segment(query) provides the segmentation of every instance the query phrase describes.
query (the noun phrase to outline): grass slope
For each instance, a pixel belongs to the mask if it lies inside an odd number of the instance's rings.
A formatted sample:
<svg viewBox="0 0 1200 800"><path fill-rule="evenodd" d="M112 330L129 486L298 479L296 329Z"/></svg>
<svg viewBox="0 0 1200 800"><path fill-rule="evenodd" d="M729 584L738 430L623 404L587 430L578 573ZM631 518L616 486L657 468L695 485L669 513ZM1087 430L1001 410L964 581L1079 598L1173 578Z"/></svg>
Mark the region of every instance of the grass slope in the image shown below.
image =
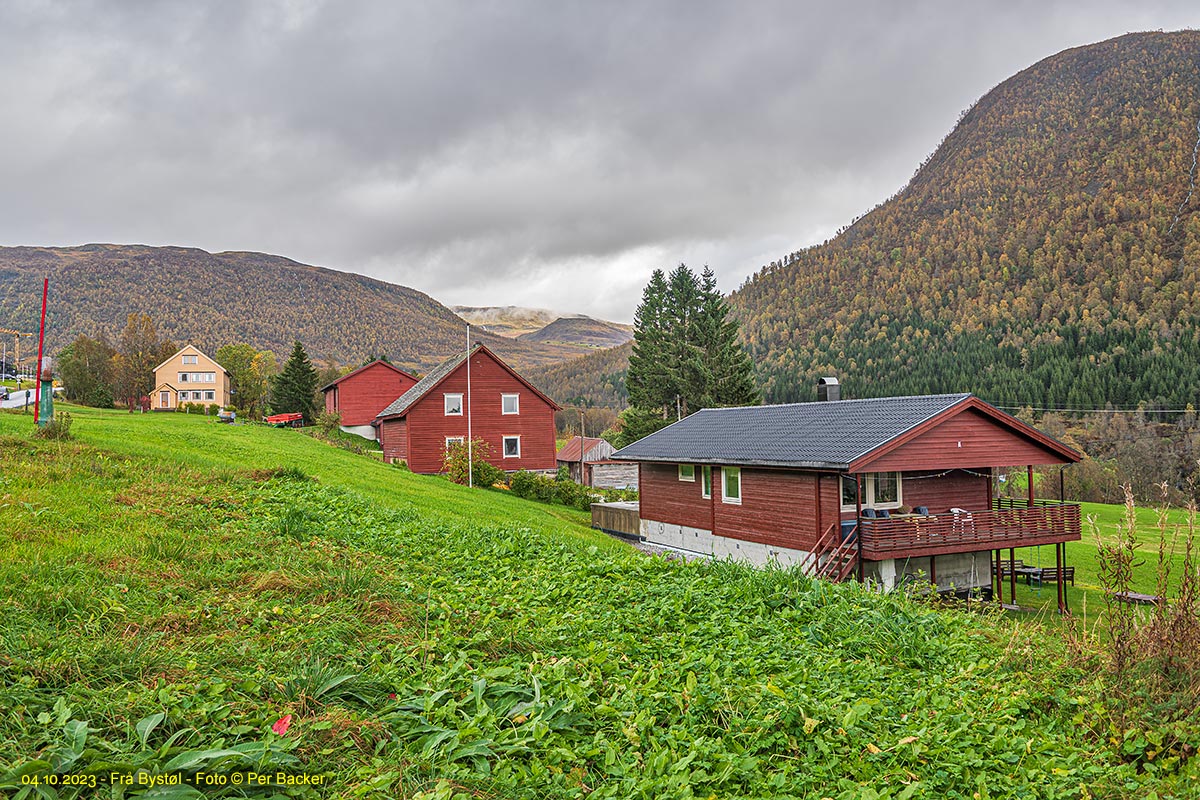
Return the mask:
<svg viewBox="0 0 1200 800"><path fill-rule="evenodd" d="M0 498L5 536L0 554L0 771L144 770L148 774L257 768L320 773L323 787L286 789L289 794L338 797L775 797L920 798L1073 797L1157 790L1160 796L1195 796L1196 778L1138 775L1117 761L1083 722L1095 705L1084 670L1071 668L1051 637L1025 637L1003 619L939 611L859 588L815 583L791 573L715 563L678 564L647 558L586 528L584 515L410 474L287 430L212 425L198 417L73 410L77 442L31 442L27 417L0 413ZM22 782L10 772L0 790L17 797ZM289 713L294 719L284 735L270 727Z"/></svg>

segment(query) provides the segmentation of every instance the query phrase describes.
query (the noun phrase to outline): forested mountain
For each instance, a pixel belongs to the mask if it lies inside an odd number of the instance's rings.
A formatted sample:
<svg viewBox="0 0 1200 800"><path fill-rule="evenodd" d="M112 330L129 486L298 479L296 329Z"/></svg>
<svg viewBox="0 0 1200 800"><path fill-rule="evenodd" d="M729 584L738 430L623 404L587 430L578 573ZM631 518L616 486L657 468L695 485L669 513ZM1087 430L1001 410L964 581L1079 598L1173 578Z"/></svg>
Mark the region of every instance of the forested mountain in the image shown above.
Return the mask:
<svg viewBox="0 0 1200 800"><path fill-rule="evenodd" d="M355 366L369 357L385 355L399 365L424 372L466 344L465 322L431 297L412 289L353 274L301 264L286 258L251 252L210 253L192 248L97 244L70 248L14 247L0 250L0 327L37 331L43 276L52 279L47 330L47 351L53 354L81 333L115 338L132 312L150 314L160 334L178 343L192 342L212 355L222 345L241 341L283 357L298 338L315 361L331 360ZM578 354L578 348L515 340L477 331L472 334L519 368L558 362Z"/></svg>
<svg viewBox="0 0 1200 800"><path fill-rule="evenodd" d="M968 111L904 189L825 244L793 253L755 274L731 297L769 402L813 399L818 375L839 374L848 397L970 390L998 404L1088 408L1138 403L1178 408L1196 400L1200 384L1200 298L1197 294L1200 240L1200 191L1196 191L1200 120L1200 32L1133 34L1049 57L996 87Z"/></svg>
<svg viewBox="0 0 1200 800"><path fill-rule="evenodd" d="M561 403L567 405L580 405L622 409L628 405L628 395L625 384L632 344L628 342L617 347L599 351L564 362L530 369L526 376L541 390Z"/></svg>

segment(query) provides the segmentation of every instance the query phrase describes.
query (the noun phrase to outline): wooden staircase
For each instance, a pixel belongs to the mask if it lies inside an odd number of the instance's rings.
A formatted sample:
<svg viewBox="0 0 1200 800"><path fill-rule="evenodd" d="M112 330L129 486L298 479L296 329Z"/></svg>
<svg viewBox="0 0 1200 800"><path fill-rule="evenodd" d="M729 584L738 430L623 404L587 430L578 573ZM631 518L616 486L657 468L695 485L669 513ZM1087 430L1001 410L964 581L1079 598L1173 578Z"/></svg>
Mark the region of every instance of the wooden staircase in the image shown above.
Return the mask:
<svg viewBox="0 0 1200 800"><path fill-rule="evenodd" d="M840 522L834 522L817 542L812 552L812 558L805 567L805 575L835 582L841 582L854 575L858 565L858 531L857 526L846 538L842 537Z"/></svg>

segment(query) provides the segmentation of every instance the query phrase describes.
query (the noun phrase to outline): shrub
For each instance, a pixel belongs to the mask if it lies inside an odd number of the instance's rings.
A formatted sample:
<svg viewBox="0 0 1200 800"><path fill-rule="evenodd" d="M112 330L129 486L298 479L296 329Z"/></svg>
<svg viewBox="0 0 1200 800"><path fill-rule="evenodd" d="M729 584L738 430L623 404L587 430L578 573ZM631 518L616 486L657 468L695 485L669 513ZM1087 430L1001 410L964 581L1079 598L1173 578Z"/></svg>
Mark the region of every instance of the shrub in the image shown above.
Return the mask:
<svg viewBox="0 0 1200 800"><path fill-rule="evenodd" d="M505 473L487 462L491 455L491 448L483 439L475 438L469 453L466 443L453 443L448 446L444 462L444 469L447 475L453 482L463 485L468 485L468 467L470 455L472 477L474 486L488 488L505 477Z"/></svg>
<svg viewBox="0 0 1200 800"><path fill-rule="evenodd" d="M321 432L327 436L331 435L340 430L342 418L341 414L336 411L331 412L327 411L321 411L316 418L316 425Z"/></svg>
<svg viewBox="0 0 1200 800"><path fill-rule="evenodd" d="M57 414L45 425L40 427L34 434L36 438L58 441L64 441L72 438L70 431L73 420L69 412L64 411Z"/></svg>

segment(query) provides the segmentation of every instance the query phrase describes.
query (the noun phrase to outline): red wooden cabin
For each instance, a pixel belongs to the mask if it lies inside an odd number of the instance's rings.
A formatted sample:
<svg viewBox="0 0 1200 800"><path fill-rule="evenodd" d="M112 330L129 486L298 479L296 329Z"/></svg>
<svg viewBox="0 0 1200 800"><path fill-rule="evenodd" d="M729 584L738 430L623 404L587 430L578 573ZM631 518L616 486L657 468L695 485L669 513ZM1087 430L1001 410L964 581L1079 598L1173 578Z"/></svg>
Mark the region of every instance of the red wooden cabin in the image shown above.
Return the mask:
<svg viewBox="0 0 1200 800"><path fill-rule="evenodd" d="M340 412L342 429L371 439L377 437L373 424L377 415L393 401L417 383L419 379L403 370L382 360L376 360L347 374L323 387L326 412Z"/></svg>
<svg viewBox="0 0 1200 800"><path fill-rule="evenodd" d="M616 452L614 458L638 462L640 473L640 533L643 538L666 546L763 563L772 560L802 564L813 573L839 580L850 576L877 581L887 589L921 575L942 587L989 588L1000 550L1051 544L1061 567L1061 543L1080 539L1080 512L1078 504L1038 502L1031 491L1019 501L996 499L993 491L998 469L1016 466L1031 476L1034 465L1060 465L1079 461L1081 454L968 393L703 410Z"/></svg>
<svg viewBox="0 0 1200 800"><path fill-rule="evenodd" d="M471 350L469 385L466 352L460 353L443 362L377 415L376 424L386 461L405 461L412 471L420 473L442 473L446 448L452 442L466 440L469 422L471 436L490 445L489 462L504 470L554 471L556 467L555 413L560 407L512 369L481 343Z"/></svg>

